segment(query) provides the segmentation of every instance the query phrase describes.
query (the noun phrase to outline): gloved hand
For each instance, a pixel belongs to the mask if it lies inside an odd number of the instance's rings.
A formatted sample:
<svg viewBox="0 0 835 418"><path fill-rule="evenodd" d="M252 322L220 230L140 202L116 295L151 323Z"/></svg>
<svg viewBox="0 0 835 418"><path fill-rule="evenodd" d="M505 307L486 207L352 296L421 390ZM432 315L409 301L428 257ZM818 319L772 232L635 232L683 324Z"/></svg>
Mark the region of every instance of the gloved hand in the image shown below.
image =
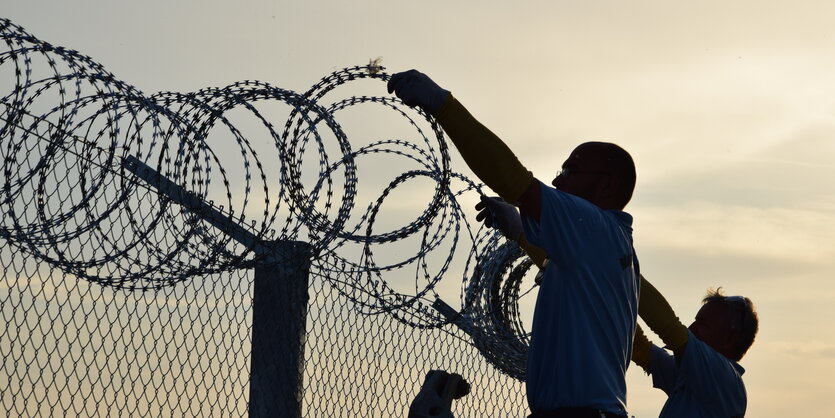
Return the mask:
<svg viewBox="0 0 835 418"><path fill-rule="evenodd" d="M388 93L395 93L407 106L419 106L431 115L435 115L439 111L450 92L443 89L427 76L415 70L401 72L393 75L387 84Z"/></svg>
<svg viewBox="0 0 835 418"><path fill-rule="evenodd" d="M486 226L498 229L508 239L518 242L519 238L522 233L522 227L521 218L516 208L497 197L489 197L482 195L481 200L475 207L479 212L475 219L478 221L483 221Z"/></svg>
<svg viewBox="0 0 835 418"><path fill-rule="evenodd" d="M417 395L410 406L408 418L454 418L451 409L451 404L453 399L458 399L469 393L470 387L468 383L458 374L450 374L444 371L438 370L431 370L427 374L420 392Z"/></svg>

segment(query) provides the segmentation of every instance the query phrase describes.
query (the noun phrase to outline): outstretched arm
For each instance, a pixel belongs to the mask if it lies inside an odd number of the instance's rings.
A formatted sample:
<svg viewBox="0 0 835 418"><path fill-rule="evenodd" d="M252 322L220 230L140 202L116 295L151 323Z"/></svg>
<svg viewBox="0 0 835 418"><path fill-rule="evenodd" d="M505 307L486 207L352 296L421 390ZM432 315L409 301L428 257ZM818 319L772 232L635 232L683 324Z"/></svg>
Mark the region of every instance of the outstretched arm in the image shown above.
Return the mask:
<svg viewBox="0 0 835 418"><path fill-rule="evenodd" d="M673 351L678 358L682 354L688 340L688 332L687 327L683 325L669 304L659 291L641 275L641 279L639 299L639 315L655 334L659 336L665 345Z"/></svg>
<svg viewBox="0 0 835 418"><path fill-rule="evenodd" d="M524 167L505 143L471 115L464 106L447 91L441 88L426 75L414 70L393 75L388 84L388 92L393 92L408 105L421 107L436 118L473 172L488 186L506 201L518 206L528 215L538 221L540 196L539 184L534 178L531 172Z"/></svg>
<svg viewBox="0 0 835 418"><path fill-rule="evenodd" d="M436 117L468 165L481 180L507 202L518 204L520 198L523 194L534 181L532 173L525 168L505 143L487 128L473 117L455 97L449 95Z"/></svg>
<svg viewBox="0 0 835 418"><path fill-rule="evenodd" d="M654 332L659 336L664 344L673 351L677 358L682 355L688 340L688 330L681 322L667 301L655 287L641 274L639 301L639 315L650 328ZM639 324L637 325L633 343L633 349L632 360L649 373L650 371L652 345L643 332Z"/></svg>

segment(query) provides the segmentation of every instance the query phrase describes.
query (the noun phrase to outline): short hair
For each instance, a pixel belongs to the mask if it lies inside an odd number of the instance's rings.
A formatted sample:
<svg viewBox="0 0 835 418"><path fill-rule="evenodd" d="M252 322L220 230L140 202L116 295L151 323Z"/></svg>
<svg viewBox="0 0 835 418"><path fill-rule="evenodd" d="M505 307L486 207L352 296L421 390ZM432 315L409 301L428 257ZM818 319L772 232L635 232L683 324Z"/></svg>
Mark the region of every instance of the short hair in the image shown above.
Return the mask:
<svg viewBox="0 0 835 418"><path fill-rule="evenodd" d="M730 323L731 327L739 330L739 337L733 353L733 359L738 362L743 357L754 342L758 329L758 314L752 302L749 298L742 296L725 296L722 291L721 287L714 290L710 288L703 300L703 305L710 303L723 303L735 312L739 312L739 320L735 323Z"/></svg>
<svg viewBox="0 0 835 418"><path fill-rule="evenodd" d="M634 162L630 154L623 148L613 143L592 141L580 145L583 146L590 145L600 150L600 155L603 159L602 163L607 173L616 176L621 182L621 187L618 189L616 197L618 205L623 208L628 204L632 197L636 183L636 170Z"/></svg>

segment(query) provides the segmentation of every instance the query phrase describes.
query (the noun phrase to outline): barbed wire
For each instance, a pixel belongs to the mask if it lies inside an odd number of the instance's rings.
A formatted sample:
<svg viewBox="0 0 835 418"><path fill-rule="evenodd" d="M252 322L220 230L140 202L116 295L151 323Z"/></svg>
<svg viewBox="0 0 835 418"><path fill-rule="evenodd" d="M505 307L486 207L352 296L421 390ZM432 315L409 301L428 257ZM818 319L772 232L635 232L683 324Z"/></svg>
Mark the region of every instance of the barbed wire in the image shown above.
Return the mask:
<svg viewBox="0 0 835 418"><path fill-rule="evenodd" d="M37 39L7 19L0 19L0 31L6 50L0 50L0 87L0 157L3 165L0 235L7 243L71 275L106 286L140 290L156 289L205 275L251 267L260 261L259 243L281 240L306 240L313 248L311 274L327 282L365 315L388 314L413 327L440 327L453 321L473 339L472 343L499 369L516 378L523 378L527 340L517 302L532 286L522 291L522 279L531 266L515 244L503 244L499 234L471 223L458 201L464 194L481 193L480 185L451 170L449 150L442 131L431 116L394 98L361 95L333 101L326 100L337 87L361 80L384 82L390 77L376 62L334 71L302 94L252 80L190 93L166 92L148 95L120 80L87 56ZM381 139L359 146L352 144L336 116L359 105L376 105L406 122L418 139ZM419 215L393 227L381 221L384 205L402 194L403 187L418 180L432 183L431 195ZM446 315L432 305L439 299L436 287L448 273L456 255L464 260L460 312ZM372 155L395 158L401 170L374 195L363 192L358 172ZM207 211L240 226L251 239L242 243L226 230L206 223ZM199 204L189 208L137 173L142 171ZM415 241L410 252L377 256L384 247ZM282 124L264 103L284 108L287 116ZM398 277L413 269L414 279L407 292ZM257 136L244 132L258 128ZM244 127L237 118L249 121Z"/></svg>

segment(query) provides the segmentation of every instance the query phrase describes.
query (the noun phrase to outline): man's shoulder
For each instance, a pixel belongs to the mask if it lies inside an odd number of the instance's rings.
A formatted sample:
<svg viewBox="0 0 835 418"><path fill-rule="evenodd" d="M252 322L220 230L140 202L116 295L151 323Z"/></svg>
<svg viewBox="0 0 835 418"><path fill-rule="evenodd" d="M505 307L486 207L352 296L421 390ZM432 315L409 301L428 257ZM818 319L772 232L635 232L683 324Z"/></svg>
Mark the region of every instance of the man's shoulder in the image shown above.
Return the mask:
<svg viewBox="0 0 835 418"><path fill-rule="evenodd" d="M609 218L620 224L627 226L631 228L633 218L631 214L622 210L604 210L585 199L560 190L545 184L538 180L540 189L542 202L551 205L571 206L574 210L597 214L604 218Z"/></svg>
<svg viewBox="0 0 835 418"><path fill-rule="evenodd" d="M706 343L700 340L691 332L689 332L688 342L684 352L681 367L686 368L690 380L702 380L706 383L740 387L745 388L741 378L744 370L737 362L729 359L714 349Z"/></svg>
<svg viewBox="0 0 835 418"><path fill-rule="evenodd" d="M541 202L543 213L550 211L555 211L575 213L579 215L582 214L599 216L603 216L607 212L585 199L544 184L540 180Z"/></svg>

